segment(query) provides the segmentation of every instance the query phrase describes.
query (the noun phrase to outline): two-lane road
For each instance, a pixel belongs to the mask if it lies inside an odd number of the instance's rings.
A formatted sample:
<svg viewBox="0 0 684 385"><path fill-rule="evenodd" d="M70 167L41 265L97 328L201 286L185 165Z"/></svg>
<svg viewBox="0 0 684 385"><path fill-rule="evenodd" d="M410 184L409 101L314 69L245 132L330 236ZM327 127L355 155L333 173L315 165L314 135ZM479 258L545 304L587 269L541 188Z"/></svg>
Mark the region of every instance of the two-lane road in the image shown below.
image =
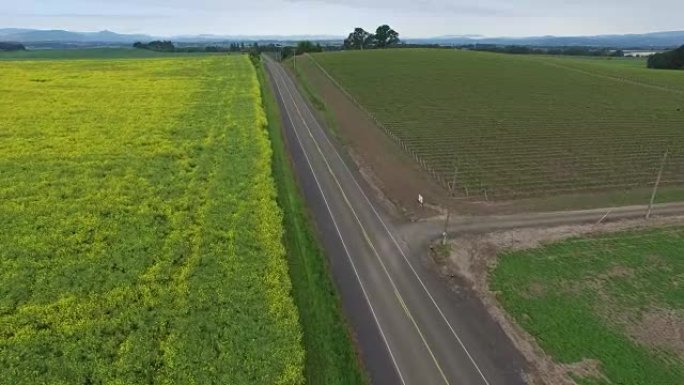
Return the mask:
<svg viewBox="0 0 684 385"><path fill-rule="evenodd" d="M354 168L349 167L345 156L327 135L286 71L278 63L268 60L266 64L274 91L280 105L285 136L299 182L318 229L348 316L352 322L364 361L375 384L473 384L477 385L522 384L523 359L497 325L487 317L485 309L473 298L450 290L421 259L422 253L404 244L389 216L384 212Z"/></svg>

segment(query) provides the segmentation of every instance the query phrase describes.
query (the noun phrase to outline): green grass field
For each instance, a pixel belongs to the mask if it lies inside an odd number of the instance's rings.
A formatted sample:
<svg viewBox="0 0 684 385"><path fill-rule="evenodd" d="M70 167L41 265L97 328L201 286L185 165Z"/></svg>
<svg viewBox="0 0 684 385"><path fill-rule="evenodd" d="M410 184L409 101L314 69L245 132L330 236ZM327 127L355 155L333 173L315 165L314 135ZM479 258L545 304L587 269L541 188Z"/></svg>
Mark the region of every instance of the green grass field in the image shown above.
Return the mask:
<svg viewBox="0 0 684 385"><path fill-rule="evenodd" d="M640 59L617 59L613 60L540 56L520 56L452 50L403 49L316 54L312 57L378 119L439 182L447 186L457 168L457 193L462 196L499 199L545 196L558 194L621 190L648 187L654 183L661 158L668 146L672 155L664 173L663 186L684 186L684 72L647 70Z"/></svg>
<svg viewBox="0 0 684 385"><path fill-rule="evenodd" d="M0 224L0 384L303 384L304 350L282 241L283 229L271 167L271 150L256 72L245 55L134 60L0 61Z"/></svg>
<svg viewBox="0 0 684 385"><path fill-rule="evenodd" d="M647 59L643 58L607 58L585 57L566 57L530 56L529 58L543 61L547 63L560 65L567 68L573 68L590 74L611 77L617 80L640 83L647 88L653 86L666 88L676 92L684 92L684 80L682 80L682 75L676 72L651 70L647 69Z"/></svg>
<svg viewBox="0 0 684 385"><path fill-rule="evenodd" d="M259 74L264 104L268 116L270 136L273 147L273 172L278 188L278 201L284 212L285 236L285 244L289 263L295 301L298 307L303 331L303 341L306 352L305 371L306 383L310 385L359 385L369 383L358 362L348 327L342 315L340 302L327 268L328 264L317 240L306 207L296 183L280 124L280 112L264 69L260 68Z"/></svg>
<svg viewBox="0 0 684 385"><path fill-rule="evenodd" d="M501 256L497 267L491 274L491 286L506 310L514 316L518 323L534 337L544 350L560 363L573 363L588 359L599 360L602 378L580 378L580 384L629 384L634 385L681 384L684 378L684 344L679 333L684 325L684 263L681 252L684 248L684 228L667 228L654 230L627 232L592 238L570 240L529 251L512 252Z"/></svg>

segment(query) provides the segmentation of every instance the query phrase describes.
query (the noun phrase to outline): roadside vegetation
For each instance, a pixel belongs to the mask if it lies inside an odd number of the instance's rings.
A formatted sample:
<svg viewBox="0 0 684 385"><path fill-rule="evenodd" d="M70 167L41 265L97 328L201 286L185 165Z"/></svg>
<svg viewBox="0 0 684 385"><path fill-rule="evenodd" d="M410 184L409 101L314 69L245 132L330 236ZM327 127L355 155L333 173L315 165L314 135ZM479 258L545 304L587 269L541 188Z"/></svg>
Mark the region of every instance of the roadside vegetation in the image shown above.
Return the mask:
<svg viewBox="0 0 684 385"><path fill-rule="evenodd" d="M302 67L309 67L313 64L306 57L296 58L297 59L289 58L283 62L284 66L293 74L297 80L296 84L314 108L318 116L324 120L327 129L340 140L345 140L339 135L338 126L334 112L328 107L323 99L311 84L306 75L308 70Z"/></svg>
<svg viewBox="0 0 684 385"><path fill-rule="evenodd" d="M272 171L272 155L256 73L246 56L214 56L141 60L0 61L3 95L0 99L0 215L3 230L0 239L0 384L154 384L302 384L304 380L304 346L282 239L284 232Z"/></svg>
<svg viewBox="0 0 684 385"><path fill-rule="evenodd" d="M403 148L429 173L445 187L456 177L456 194L467 198L498 200L551 196L577 193L623 191L634 189L647 189L653 185L664 153L669 149L670 153L663 175L662 186L684 186L684 78L679 72L650 71L643 67L643 60L636 59L629 66L627 59L600 60L535 56L520 56L452 50L403 49L399 50L375 50L314 54L310 55L382 123Z"/></svg>
<svg viewBox="0 0 684 385"><path fill-rule="evenodd" d="M272 167L278 190L278 202L284 213L285 244L295 301L298 307L303 331L303 340L306 353L304 374L307 384L343 385L367 384L368 380L358 361L349 330L341 311L338 295L327 269L328 263L320 248L293 173L282 132L279 108L270 86L270 82L262 64L256 63L261 84L262 97L269 123L269 130L273 151Z"/></svg>
<svg viewBox="0 0 684 385"><path fill-rule="evenodd" d="M581 239L573 239L531 250L510 252L500 256L498 264L491 274L490 286L503 306L554 360L575 369L571 371L579 384L679 384L684 376L684 343L680 334L684 326L684 294L682 290L684 266L680 251L684 249L684 227L672 227L656 229L624 232Z"/></svg>

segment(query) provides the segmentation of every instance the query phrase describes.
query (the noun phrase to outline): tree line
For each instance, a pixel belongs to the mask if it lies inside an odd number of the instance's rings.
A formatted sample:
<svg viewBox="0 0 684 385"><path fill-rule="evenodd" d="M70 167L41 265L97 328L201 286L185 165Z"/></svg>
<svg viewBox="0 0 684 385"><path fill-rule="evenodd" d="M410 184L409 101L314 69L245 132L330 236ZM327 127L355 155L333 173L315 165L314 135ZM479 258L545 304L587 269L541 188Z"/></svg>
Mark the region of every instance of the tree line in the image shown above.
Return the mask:
<svg viewBox="0 0 684 385"><path fill-rule="evenodd" d="M676 49L669 51L661 53L655 54L649 57L647 64L648 68L659 69L684 69L684 44L682 46Z"/></svg>
<svg viewBox="0 0 684 385"><path fill-rule="evenodd" d="M388 25L385 24L378 27L374 34L370 33L359 27L355 28L344 41L344 49L362 49L385 48L397 45L400 41L398 32L397 32Z"/></svg>
<svg viewBox="0 0 684 385"><path fill-rule="evenodd" d="M0 42L0 51L21 51L26 50L25 46L24 45L19 43L5 42Z"/></svg>
<svg viewBox="0 0 684 385"><path fill-rule="evenodd" d="M228 46L219 46L215 45L203 46L187 46L181 47L175 46L173 42L169 41L164 41L156 40L148 43L136 42L133 45L134 48L151 50L161 52L182 52L186 53L199 52L247 52L250 47L245 45L245 43L232 43Z"/></svg>
<svg viewBox="0 0 684 385"><path fill-rule="evenodd" d="M541 47L514 45L478 44L457 45L455 48L499 53L514 54L534 54L557 55L582 56L624 57L624 51L617 49L594 47L588 47L578 46L566 47L562 46L558 47Z"/></svg>
<svg viewBox="0 0 684 385"><path fill-rule="evenodd" d="M174 52L175 48L174 44L170 41L160 41L156 40L148 43L136 42L133 45L134 48L143 49L166 52Z"/></svg>

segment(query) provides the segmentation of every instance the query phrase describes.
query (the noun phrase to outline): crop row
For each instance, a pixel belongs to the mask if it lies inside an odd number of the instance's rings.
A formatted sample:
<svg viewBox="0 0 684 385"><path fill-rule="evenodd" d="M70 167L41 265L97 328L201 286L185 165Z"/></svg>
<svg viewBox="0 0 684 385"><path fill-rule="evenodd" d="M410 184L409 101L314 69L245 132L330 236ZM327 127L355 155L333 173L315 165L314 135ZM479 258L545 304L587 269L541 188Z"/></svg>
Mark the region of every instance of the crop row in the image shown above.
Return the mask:
<svg viewBox="0 0 684 385"><path fill-rule="evenodd" d="M664 171L663 184L680 185L684 168L684 96L641 82L616 81L615 72L625 71L625 76L653 77L627 66L605 67L610 76L594 76L594 72L602 69L587 61L591 74L545 63L543 59L442 50L404 50L390 52L362 52L314 55L315 59L346 92L373 117L380 126L434 178L447 188L456 170L457 193L468 197L501 199L582 191L647 186L653 182L665 151L669 149L671 155ZM575 61L572 66L583 66L582 61ZM382 76L373 76L381 70Z"/></svg>

